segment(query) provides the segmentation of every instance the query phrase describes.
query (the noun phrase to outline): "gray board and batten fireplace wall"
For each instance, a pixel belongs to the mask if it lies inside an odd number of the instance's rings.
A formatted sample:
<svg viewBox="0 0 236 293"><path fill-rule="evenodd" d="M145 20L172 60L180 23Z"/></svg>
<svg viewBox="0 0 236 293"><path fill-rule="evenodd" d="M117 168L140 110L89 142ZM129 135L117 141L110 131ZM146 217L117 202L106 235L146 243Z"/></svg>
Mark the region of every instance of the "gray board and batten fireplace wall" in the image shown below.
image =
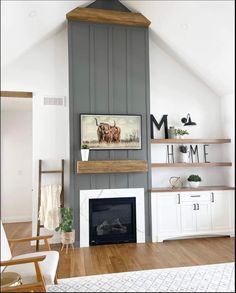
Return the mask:
<svg viewBox="0 0 236 293"><path fill-rule="evenodd" d="M89 160L145 160L150 163L150 104L149 81L149 34L148 27L126 25L108 24L74 20L68 19L69 63L69 88L70 110L70 196L69 201L74 213L74 224L76 232L76 245L80 244L79 233L79 220L80 190L135 188L145 188L145 231L146 241L151 241L151 210L149 189L151 185L151 179L150 164L148 173L98 174L76 174L76 162L81 160L80 149L80 113L103 114L138 114L142 116L142 150L90 150Z"/></svg>

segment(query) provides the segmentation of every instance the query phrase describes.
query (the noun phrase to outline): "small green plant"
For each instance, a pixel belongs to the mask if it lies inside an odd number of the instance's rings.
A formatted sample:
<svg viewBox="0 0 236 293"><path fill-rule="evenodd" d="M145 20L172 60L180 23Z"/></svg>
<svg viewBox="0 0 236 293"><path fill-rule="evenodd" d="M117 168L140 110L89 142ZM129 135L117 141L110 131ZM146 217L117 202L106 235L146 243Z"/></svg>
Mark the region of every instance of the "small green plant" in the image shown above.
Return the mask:
<svg viewBox="0 0 236 293"><path fill-rule="evenodd" d="M68 232L72 232L73 228L73 217L72 208L60 208L60 222L59 227L56 228L55 231Z"/></svg>
<svg viewBox="0 0 236 293"><path fill-rule="evenodd" d="M83 149L89 149L89 146L86 144L84 144L80 147Z"/></svg>
<svg viewBox="0 0 236 293"><path fill-rule="evenodd" d="M189 176L187 180L190 182L201 182L202 180L200 176L199 175L195 175L193 174Z"/></svg>
<svg viewBox="0 0 236 293"><path fill-rule="evenodd" d="M177 129L176 128L176 133L175 131L176 135L184 136L185 135L189 135L189 132L187 130Z"/></svg>
<svg viewBox="0 0 236 293"><path fill-rule="evenodd" d="M179 147L179 151L182 153L187 153L188 151L188 147L184 145L180 145Z"/></svg>

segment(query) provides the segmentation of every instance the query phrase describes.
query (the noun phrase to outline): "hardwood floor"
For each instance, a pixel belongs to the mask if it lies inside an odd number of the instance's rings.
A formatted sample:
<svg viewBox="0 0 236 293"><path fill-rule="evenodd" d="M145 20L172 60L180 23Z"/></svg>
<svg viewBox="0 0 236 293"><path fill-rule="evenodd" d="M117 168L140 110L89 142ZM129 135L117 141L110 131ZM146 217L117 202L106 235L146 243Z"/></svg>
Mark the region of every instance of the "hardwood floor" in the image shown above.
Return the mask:
<svg viewBox="0 0 236 293"><path fill-rule="evenodd" d="M58 277L63 278L90 275L111 273L140 270L173 267L211 264L227 262L231 262L235 260L234 238L224 237L218 237L214 238L205 238L167 241L160 243L132 244L109 245L97 246L86 248L75 248L74 251L70 249L67 255L64 251L60 252L60 259L58 271ZM15 224L4 224L8 238L17 238L27 236L31 236L31 223L17 223ZM28 244L22 244L15 248L14 254L24 253L36 250ZM52 248L60 251L60 245L52 245Z"/></svg>

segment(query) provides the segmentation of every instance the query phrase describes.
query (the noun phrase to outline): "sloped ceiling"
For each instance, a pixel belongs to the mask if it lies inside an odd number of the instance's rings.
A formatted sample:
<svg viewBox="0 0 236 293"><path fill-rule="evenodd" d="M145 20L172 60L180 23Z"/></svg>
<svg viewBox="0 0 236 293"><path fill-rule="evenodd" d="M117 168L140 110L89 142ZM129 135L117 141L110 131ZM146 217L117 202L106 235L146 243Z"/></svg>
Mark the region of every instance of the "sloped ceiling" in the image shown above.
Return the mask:
<svg viewBox="0 0 236 293"><path fill-rule="evenodd" d="M140 12L151 20L150 35L151 40L164 49L183 65L212 89L217 95L221 96L232 93L234 88L234 1L136 1L126 0L120 1L131 10ZM11 64L24 53L37 44L64 28L66 24L65 14L74 8L80 6L85 6L94 1L1 1L1 63L3 75L6 67Z"/></svg>

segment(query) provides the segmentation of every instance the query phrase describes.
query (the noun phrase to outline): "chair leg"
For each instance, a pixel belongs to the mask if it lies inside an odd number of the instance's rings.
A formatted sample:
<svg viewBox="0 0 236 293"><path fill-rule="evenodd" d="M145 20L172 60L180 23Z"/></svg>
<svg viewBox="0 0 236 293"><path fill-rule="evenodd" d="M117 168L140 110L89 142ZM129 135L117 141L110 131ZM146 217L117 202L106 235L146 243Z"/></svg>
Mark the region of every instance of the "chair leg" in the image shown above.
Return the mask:
<svg viewBox="0 0 236 293"><path fill-rule="evenodd" d="M54 284L58 285L56 284L58 284L58 279L57 274L56 272L54 280Z"/></svg>

